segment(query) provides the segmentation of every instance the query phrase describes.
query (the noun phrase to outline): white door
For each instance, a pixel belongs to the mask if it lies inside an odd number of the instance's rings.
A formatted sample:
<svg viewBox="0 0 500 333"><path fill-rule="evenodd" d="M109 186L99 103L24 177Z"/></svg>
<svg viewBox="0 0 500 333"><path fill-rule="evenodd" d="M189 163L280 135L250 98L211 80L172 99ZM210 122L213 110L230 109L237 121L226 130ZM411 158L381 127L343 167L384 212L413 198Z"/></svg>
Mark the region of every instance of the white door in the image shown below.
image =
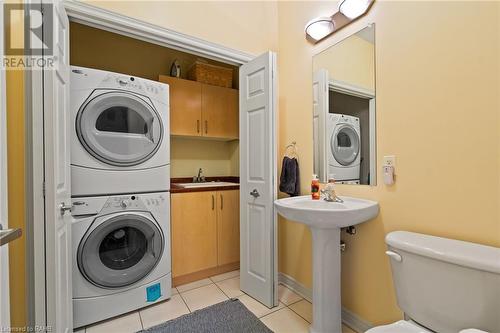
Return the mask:
<svg viewBox="0 0 500 333"><path fill-rule="evenodd" d="M277 238L276 215L274 209L274 201L277 195L276 182L277 165L276 152L276 84L276 54L268 52L240 67L240 201L240 289L269 307L277 306Z"/></svg>
<svg viewBox="0 0 500 333"><path fill-rule="evenodd" d="M70 72L69 57L69 21L61 1L53 1L53 27L44 27L44 33L52 33L54 46L54 68L44 68L44 123L45 141L44 145L45 161L45 184L46 192L45 196L46 246L46 264L47 326L51 327L53 332L72 332L72 303L71 234L70 229L71 217L69 209L71 204L70 178L70 141L69 133L71 125L69 121L69 76Z"/></svg>
<svg viewBox="0 0 500 333"><path fill-rule="evenodd" d="M6 94L5 70L0 69L0 226L4 229L8 229L7 214L7 159L6 128L6 104L5 100ZM0 327L6 328L10 327L10 312L9 289L9 272L8 251L7 246L0 246ZM0 55L4 55L4 34L0 32ZM0 7L0 26L4 26L4 21L3 4Z"/></svg>
<svg viewBox="0 0 500 333"><path fill-rule="evenodd" d="M323 182L327 182L328 165L327 142L327 123L329 108L329 87L328 70L324 69L320 69L314 73L313 82L313 150L314 148L313 157L313 171L319 178Z"/></svg>

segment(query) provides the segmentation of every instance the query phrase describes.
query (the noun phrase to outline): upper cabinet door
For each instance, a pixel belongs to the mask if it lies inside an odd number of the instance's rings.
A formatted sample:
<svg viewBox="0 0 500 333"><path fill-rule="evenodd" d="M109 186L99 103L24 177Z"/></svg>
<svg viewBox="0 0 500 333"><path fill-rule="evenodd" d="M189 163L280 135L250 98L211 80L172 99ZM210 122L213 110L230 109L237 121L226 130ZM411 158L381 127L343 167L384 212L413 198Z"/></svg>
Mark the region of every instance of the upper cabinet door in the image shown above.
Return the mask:
<svg viewBox="0 0 500 333"><path fill-rule="evenodd" d="M202 87L202 109L203 131L203 136L210 137L232 139L238 139L239 135L238 108L238 90L203 84Z"/></svg>
<svg viewBox="0 0 500 333"><path fill-rule="evenodd" d="M198 82L161 75L159 77L159 81L169 84L170 98L170 131L171 135L200 136L202 135L202 118L201 114L202 110L201 104L202 100L201 96L202 84Z"/></svg>

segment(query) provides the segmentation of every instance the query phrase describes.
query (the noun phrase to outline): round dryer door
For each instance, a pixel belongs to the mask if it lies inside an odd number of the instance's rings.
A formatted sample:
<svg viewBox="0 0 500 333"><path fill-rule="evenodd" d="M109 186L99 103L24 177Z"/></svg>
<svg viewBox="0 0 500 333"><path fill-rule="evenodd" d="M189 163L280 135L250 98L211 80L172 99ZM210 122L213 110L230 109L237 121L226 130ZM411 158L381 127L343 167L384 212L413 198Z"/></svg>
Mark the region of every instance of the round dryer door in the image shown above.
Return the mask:
<svg viewBox="0 0 500 333"><path fill-rule="evenodd" d="M89 282L104 288L117 288L129 286L137 282L149 274L160 260L163 250L163 236L156 223L147 217L136 213L124 213L117 215L113 215L100 221L97 227L85 235L78 248L77 260L79 269Z"/></svg>
<svg viewBox="0 0 500 333"><path fill-rule="evenodd" d="M163 136L163 130L161 120L154 108L142 98L134 94L121 91L112 91L100 94L87 101L78 112L76 120L76 130L78 138L86 150L96 158L105 163L116 166L130 166L139 164L151 158L159 147Z"/></svg>
<svg viewBox="0 0 500 333"><path fill-rule="evenodd" d="M336 128L331 138L331 151L333 156L338 163L344 166L347 166L353 163L356 159L359 153L360 147L360 141L359 136L352 126L348 125L341 125Z"/></svg>

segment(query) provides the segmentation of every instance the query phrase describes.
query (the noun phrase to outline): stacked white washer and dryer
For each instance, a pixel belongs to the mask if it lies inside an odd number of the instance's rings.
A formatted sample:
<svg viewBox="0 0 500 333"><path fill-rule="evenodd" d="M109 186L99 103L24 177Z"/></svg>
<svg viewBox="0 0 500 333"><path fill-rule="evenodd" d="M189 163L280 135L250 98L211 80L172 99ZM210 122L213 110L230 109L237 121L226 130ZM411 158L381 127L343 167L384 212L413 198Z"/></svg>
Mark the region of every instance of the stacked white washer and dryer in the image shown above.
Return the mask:
<svg viewBox="0 0 500 333"><path fill-rule="evenodd" d="M168 85L127 75L80 67L72 67L70 94L71 122L74 126L71 139L71 185L72 189L73 295L74 328L81 327L146 306L171 297L170 213L170 177L169 96Z"/></svg>

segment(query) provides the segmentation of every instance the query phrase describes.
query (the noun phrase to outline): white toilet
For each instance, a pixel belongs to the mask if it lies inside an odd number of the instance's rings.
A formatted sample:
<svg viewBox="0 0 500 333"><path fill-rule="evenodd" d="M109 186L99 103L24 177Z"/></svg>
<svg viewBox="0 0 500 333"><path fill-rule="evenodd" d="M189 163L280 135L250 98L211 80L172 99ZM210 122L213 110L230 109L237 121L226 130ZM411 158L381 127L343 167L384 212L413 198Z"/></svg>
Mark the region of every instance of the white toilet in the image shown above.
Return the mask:
<svg viewBox="0 0 500 333"><path fill-rule="evenodd" d="M404 311L406 320L402 320L395 323L370 329L365 333L471 333L485 332L496 333L500 332L500 249L477 244L402 231L390 232L386 237L388 248L387 254L391 259L393 277L399 308Z"/></svg>

